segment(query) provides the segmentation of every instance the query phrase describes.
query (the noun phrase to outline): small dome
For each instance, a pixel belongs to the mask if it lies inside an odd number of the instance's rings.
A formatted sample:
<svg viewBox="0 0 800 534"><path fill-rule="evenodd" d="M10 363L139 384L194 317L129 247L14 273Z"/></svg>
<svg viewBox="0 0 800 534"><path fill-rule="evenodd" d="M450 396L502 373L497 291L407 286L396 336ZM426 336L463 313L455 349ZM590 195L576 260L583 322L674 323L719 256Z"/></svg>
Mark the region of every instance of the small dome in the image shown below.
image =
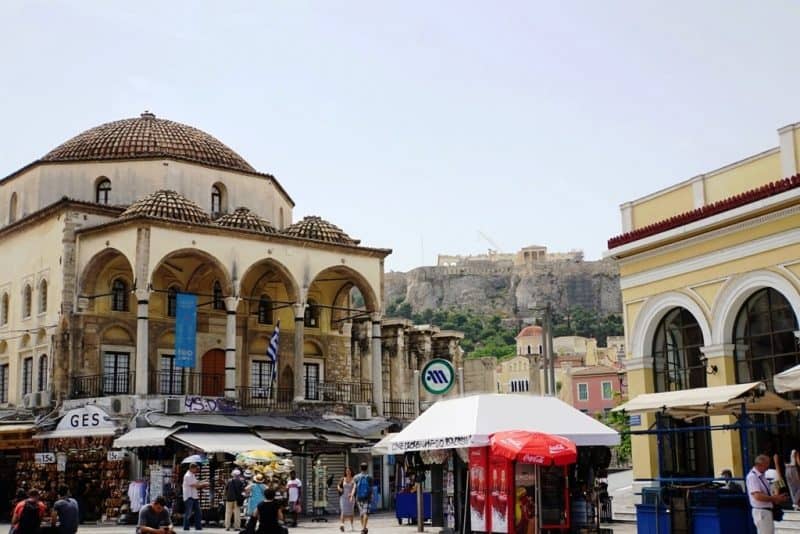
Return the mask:
<svg viewBox="0 0 800 534"><path fill-rule="evenodd" d="M211 223L210 217L198 205L182 196L175 191L169 190L160 190L132 204L122 213L120 217L144 216L193 223Z"/></svg>
<svg viewBox="0 0 800 534"><path fill-rule="evenodd" d="M537 325L530 325L532 326L527 326L522 329L517 336L517 338L524 337L541 336L543 331L542 327Z"/></svg>
<svg viewBox="0 0 800 534"><path fill-rule="evenodd" d="M253 231L265 234L274 234L278 231L266 220L255 214L245 207L239 207L232 213L224 215L216 220L216 224L223 227L247 230Z"/></svg>
<svg viewBox="0 0 800 534"><path fill-rule="evenodd" d="M282 231L283 234L295 237L349 245L358 245L360 241L352 238L339 228L331 223L317 216L306 216L301 220L289 226Z"/></svg>
<svg viewBox="0 0 800 534"><path fill-rule="evenodd" d="M220 168L251 172L256 172L241 156L214 137L200 130L187 125L163 119L159 119L152 113L146 111L137 118L127 119L106 123L87 130L68 140L45 155L41 160L58 162L143 159L158 157L186 160Z"/></svg>

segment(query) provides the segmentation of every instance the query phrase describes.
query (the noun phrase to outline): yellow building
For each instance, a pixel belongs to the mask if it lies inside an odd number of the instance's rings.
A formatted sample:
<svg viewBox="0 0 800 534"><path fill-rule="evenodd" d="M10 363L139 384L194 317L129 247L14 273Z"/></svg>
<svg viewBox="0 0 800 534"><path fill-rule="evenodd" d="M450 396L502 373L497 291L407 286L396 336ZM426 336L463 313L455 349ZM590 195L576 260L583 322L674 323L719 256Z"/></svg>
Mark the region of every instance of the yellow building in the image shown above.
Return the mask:
<svg viewBox="0 0 800 534"><path fill-rule="evenodd" d="M800 308L800 167L800 123L778 129L779 146L694 177L621 206L623 234L609 240L607 256L618 260L624 310L627 381L630 399L642 393L669 391L763 380L771 388L774 375L800 362L797 337ZM728 467L740 474L753 458L742 459L737 432L697 430L673 434L672 446L664 445L662 452L663 476L699 476L715 474ZM797 419L788 415L763 421L787 423L786 427L751 431L750 452L788 452L800 442ZM633 463L635 478L652 478L658 475L656 438L642 435L633 437ZM725 417L695 420L694 425L730 423ZM650 427L655 416L645 415L636 431ZM687 423L672 420L668 424L688 427Z"/></svg>

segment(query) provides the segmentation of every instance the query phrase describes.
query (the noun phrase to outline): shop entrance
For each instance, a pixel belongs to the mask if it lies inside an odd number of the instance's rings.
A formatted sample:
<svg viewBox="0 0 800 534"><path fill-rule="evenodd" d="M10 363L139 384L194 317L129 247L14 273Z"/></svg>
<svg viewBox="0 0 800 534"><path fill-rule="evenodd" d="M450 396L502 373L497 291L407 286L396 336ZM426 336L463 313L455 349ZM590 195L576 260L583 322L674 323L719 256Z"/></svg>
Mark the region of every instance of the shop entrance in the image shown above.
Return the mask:
<svg viewBox="0 0 800 534"><path fill-rule="evenodd" d="M225 354L223 350L219 349L214 349L209 351L202 357L201 372L201 396L218 397L223 396L224 392L225 364Z"/></svg>

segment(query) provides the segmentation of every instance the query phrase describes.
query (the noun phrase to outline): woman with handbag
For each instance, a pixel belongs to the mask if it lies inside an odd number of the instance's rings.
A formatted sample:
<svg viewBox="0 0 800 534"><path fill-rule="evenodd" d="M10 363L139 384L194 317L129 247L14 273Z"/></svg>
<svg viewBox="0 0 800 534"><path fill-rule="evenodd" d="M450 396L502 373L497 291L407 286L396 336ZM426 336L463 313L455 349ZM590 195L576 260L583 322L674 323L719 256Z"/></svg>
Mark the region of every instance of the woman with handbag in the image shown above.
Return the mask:
<svg viewBox="0 0 800 534"><path fill-rule="evenodd" d="M349 519L350 523L350 531L354 531L354 502L352 498L354 479L353 471L349 466L345 468L345 472L343 477L338 484L337 489L339 495L340 517L340 532L344 532L345 519Z"/></svg>

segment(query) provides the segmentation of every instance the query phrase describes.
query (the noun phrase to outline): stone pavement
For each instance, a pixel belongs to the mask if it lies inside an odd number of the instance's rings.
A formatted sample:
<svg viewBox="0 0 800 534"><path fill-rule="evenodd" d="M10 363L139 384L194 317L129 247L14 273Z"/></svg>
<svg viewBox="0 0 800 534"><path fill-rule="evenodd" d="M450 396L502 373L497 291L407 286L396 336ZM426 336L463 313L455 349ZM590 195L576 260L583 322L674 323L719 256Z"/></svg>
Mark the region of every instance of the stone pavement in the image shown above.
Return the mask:
<svg viewBox="0 0 800 534"><path fill-rule="evenodd" d="M369 534L416 534L416 525L399 525L395 516L391 513L377 513L369 518ZM339 532L338 518L330 517L328 523L321 522L317 523L307 520L301 521L298 527L289 529L290 534L311 531L321 534L326 533L335 534ZM82 525L79 530L79 534L135 534L135 529L134 525L122 526L108 526ZM604 525L604 528L610 529L615 534L632 534L636 532L636 525L629 523L615 523L610 525ZM207 527L203 529L202 534L227 534L224 528ZM433 533L437 534L441 531L441 527L433 527L426 525L424 532L429 534ZM7 525L0 525L0 531L7 532ZM356 523L356 533L361 532L358 523ZM177 533L181 534L185 531L178 528ZM349 532L349 524L345 527L345 532ZM188 534L195 534L196 531L192 530Z"/></svg>

